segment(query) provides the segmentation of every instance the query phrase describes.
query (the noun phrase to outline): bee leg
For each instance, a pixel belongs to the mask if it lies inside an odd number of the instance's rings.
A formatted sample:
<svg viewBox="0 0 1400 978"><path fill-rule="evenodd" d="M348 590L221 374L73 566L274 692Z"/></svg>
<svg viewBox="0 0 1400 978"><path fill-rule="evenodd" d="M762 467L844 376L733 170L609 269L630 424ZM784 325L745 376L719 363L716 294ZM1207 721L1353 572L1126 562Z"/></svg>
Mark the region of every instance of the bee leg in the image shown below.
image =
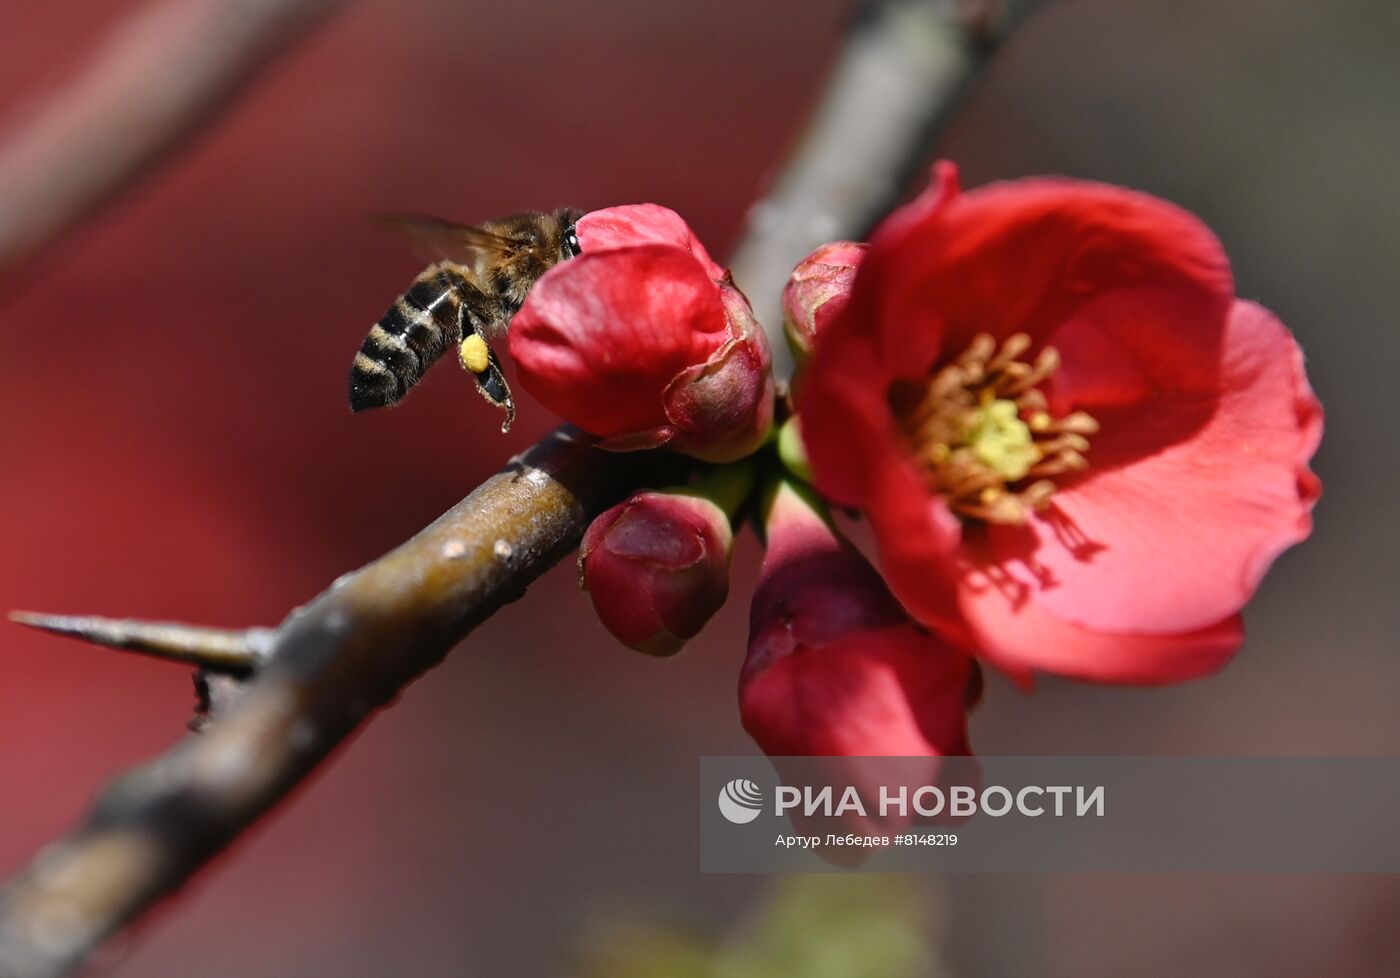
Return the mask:
<svg viewBox="0 0 1400 978"><path fill-rule="evenodd" d="M477 331L469 332L459 347L459 359L465 369L472 375L483 398L506 413L502 426L502 433L508 432L515 418L515 408L512 395L495 352Z"/></svg>

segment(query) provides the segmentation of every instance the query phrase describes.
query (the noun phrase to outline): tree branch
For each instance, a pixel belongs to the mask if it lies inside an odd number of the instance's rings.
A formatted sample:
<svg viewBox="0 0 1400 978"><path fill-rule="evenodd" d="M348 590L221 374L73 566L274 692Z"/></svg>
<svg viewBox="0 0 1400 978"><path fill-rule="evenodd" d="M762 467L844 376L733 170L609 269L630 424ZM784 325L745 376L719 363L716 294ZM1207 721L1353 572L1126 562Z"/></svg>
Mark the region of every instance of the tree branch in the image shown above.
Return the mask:
<svg viewBox="0 0 1400 978"><path fill-rule="evenodd" d="M891 208L925 161L934 138L998 43L1045 0L877 0L863 5L800 143L767 194L750 208L744 236L731 261L735 279L754 302L756 315L767 327L778 375L787 375L793 365L783 337L779 296L795 265L822 244L841 238L860 238Z"/></svg>
<svg viewBox="0 0 1400 978"><path fill-rule="evenodd" d="M387 703L493 611L520 596L528 584L575 547L590 517L613 502L661 460L645 455L619 455L596 451L589 440L562 429L490 479L424 531L390 553L340 580L310 604L292 613L268 641L265 665L223 716L155 761L115 782L101 794L86 821L70 837L50 847L0 895L0 974L11 978L64 974L115 930L175 887L288 792L374 709Z"/></svg>
<svg viewBox="0 0 1400 978"><path fill-rule="evenodd" d="M462 637L575 547L590 517L645 480L657 452L623 456L598 451L564 431L542 442L407 543L342 580L255 643L261 663L203 732L108 787L76 831L46 849L0 893L0 978L50 978L73 971L106 938L176 888L294 787L374 710L437 662ZM776 311L779 292L795 262L824 240L862 235L922 160L930 126L943 115L974 71L994 31L1010 23L989 0L883 0L869 4L819 106L810 134L769 197L755 208L735 261L736 277L766 313L777 355L784 349ZM64 140L60 124L40 143L49 149L0 153L0 259L25 252L100 202L206 114L188 107L161 112L152 137L127 145L124 165L96 174L62 155L80 148ZM181 626L44 619L41 615L27 623L159 654L178 654ZM70 167L81 193L51 192L57 205L26 212L7 197L6 173L24 172L48 154L50 165ZM241 634L198 629L186 632L188 658L221 650L239 653ZM257 9L330 8L330 3L263 2ZM255 59L218 77L246 78ZM208 1L205 9L246 9L238 3ZM150 93L126 85L124 98L139 101ZM109 67L88 76L125 76ZM130 104L107 108L131 118Z"/></svg>
<svg viewBox="0 0 1400 978"><path fill-rule="evenodd" d="M342 4L345 0L168 0L141 11L118 27L85 71L66 88L51 96L25 124L14 127L0 146L0 272L9 271L94 213L212 122L269 62Z"/></svg>

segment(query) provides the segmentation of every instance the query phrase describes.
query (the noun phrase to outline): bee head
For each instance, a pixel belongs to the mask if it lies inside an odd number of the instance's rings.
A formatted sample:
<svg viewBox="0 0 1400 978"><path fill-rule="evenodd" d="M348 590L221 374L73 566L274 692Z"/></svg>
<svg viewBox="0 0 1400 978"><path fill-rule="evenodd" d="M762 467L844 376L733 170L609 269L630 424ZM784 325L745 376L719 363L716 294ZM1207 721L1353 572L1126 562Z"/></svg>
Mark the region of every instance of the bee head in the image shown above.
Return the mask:
<svg viewBox="0 0 1400 978"><path fill-rule="evenodd" d="M581 250L575 226L577 221L583 216L583 212L573 208L562 208L555 213L555 218L564 229L562 237L562 249L563 257L568 258L576 257Z"/></svg>

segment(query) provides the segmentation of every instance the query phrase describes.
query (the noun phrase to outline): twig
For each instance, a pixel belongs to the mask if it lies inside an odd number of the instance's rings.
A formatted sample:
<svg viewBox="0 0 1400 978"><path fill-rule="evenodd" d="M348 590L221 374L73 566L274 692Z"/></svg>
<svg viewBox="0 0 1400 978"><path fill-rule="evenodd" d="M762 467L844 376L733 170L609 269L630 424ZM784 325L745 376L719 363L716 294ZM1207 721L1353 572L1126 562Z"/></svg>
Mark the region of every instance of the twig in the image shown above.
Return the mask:
<svg viewBox="0 0 1400 978"><path fill-rule="evenodd" d="M102 793L85 823L66 839L49 847L0 896L0 974L10 978L59 975L75 967L107 936L176 886L287 793L370 713L437 662L457 641L573 548L591 516L613 501L660 460L644 455L616 455L593 450L589 442L562 430L486 482L441 518L396 550L344 578L280 625L268 644L265 665L223 716L155 761L121 778Z"/></svg>
<svg viewBox="0 0 1400 978"><path fill-rule="evenodd" d="M864 4L800 143L767 194L750 208L744 237L732 260L735 281L746 291L761 322L767 324L777 372L784 376L792 366L782 334L778 296L796 264L819 246L836 239L861 237L890 209L923 162L934 136L997 44L1044 0L878 0Z"/></svg>
<svg viewBox="0 0 1400 978"><path fill-rule="evenodd" d="M557 434L487 482L410 542L339 582L277 628L263 648L265 662L202 733L107 788L82 826L44 851L0 893L0 978L49 978L72 971L108 936L176 888L290 790L364 719L442 657L453 644L574 547L591 515L641 481L656 452L624 457L596 451L566 434ZM874 4L832 79L810 136L769 199L757 208L735 262L738 279L763 309L776 309L778 293L793 264L823 239L862 234L922 156L929 125L944 113L979 61L972 51L987 42L994 9L982 1L886 0ZM907 16L933 33L912 49L901 25ZM147 629L138 643L148 650L160 644ZM89 627L68 630L98 638L111 632ZM842 131L859 118L874 124Z"/></svg>
<svg viewBox="0 0 1400 978"><path fill-rule="evenodd" d="M26 123L14 127L0 146L0 273L11 270L153 170L156 163L198 133L276 56L342 4L345 0L168 0L143 10L119 26L85 72L39 107Z"/></svg>

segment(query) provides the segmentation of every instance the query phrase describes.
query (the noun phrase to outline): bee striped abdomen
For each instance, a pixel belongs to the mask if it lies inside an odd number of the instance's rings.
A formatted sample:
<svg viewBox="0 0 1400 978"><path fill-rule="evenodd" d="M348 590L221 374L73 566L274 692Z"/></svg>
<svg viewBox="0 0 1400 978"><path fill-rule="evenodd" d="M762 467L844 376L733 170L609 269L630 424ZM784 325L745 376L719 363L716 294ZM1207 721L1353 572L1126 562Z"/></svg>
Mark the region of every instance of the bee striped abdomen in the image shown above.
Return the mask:
<svg viewBox="0 0 1400 978"><path fill-rule="evenodd" d="M461 303L457 291L462 276L439 266L426 271L369 332L354 359L350 380L350 407L355 411L397 403L449 346L457 343L460 338Z"/></svg>

